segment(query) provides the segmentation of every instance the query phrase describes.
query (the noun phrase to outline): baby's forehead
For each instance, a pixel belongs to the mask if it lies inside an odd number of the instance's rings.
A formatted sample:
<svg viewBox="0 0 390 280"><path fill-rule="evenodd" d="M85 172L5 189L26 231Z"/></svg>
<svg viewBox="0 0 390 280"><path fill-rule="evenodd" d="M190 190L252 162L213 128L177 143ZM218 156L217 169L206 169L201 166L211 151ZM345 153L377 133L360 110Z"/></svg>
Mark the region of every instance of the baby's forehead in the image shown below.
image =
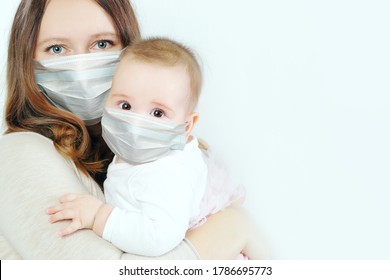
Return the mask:
<svg viewBox="0 0 390 280"><path fill-rule="evenodd" d="M182 67L185 71L188 67L184 61L180 60L175 60L169 61L156 58L152 58L133 55L132 53L125 53L120 59L119 63L121 64L128 65L138 64L139 65L144 65L157 66L163 68L169 68Z"/></svg>
<svg viewBox="0 0 390 280"><path fill-rule="evenodd" d="M190 85L191 81L191 76L188 70L188 68L184 63L180 62L174 63L175 64L169 63L165 63L161 61L157 60L145 60L137 58L129 57L131 58L123 57L119 62L119 71L132 71L136 72L141 71L147 71L151 77L156 73L170 73L174 74L179 75L181 80L186 80Z"/></svg>
<svg viewBox="0 0 390 280"><path fill-rule="evenodd" d="M128 74L125 72L131 69L131 73L138 76L140 70L145 74L143 77L148 76L146 77L150 79L143 79L143 83L153 83L158 84L162 80L155 81L153 77L159 77L160 73L164 73L170 77L172 76L176 78L171 84L184 83L186 90L181 91L181 95L176 95L175 97L179 98L184 106L189 107L193 107L195 93L193 87L193 79L190 73L186 64L180 61L176 63L165 63L158 60L146 59L141 59L128 54L121 58L119 65L120 71L124 77Z"/></svg>

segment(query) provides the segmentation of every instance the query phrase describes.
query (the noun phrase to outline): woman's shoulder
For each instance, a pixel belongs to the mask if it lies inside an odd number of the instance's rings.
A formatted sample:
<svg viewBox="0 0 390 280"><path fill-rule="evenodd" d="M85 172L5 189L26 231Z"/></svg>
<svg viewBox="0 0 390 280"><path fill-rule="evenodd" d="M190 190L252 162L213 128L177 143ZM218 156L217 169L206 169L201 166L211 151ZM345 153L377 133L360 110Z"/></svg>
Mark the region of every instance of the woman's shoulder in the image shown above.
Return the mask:
<svg viewBox="0 0 390 280"><path fill-rule="evenodd" d="M54 146L52 140L37 133L31 132L13 132L11 133L0 136L0 153L2 156L0 163L4 166L4 164L17 164L22 163L25 165L29 163L37 164L49 161L54 161L61 162L64 158L59 153Z"/></svg>
<svg viewBox="0 0 390 280"><path fill-rule="evenodd" d="M48 143L52 143L52 140L38 133L34 132L24 131L26 132L14 132L6 134L1 135L0 138L0 143L6 141L4 142L11 141L19 141L17 142L25 141L44 142Z"/></svg>
<svg viewBox="0 0 390 280"><path fill-rule="evenodd" d="M14 175L16 171L23 169L25 174L33 175L34 172L48 176L49 169L55 179L67 177L70 180L74 178L81 182L90 194L97 196L102 199L103 196L98 185L91 177L86 175L78 169L72 160L64 157L60 154L54 146L52 140L40 134L32 132L14 132L0 136L0 153L1 157L0 164L0 171L5 174L9 173Z"/></svg>
<svg viewBox="0 0 390 280"><path fill-rule="evenodd" d="M37 168L43 165L51 164L52 165L68 165L64 159L55 148L51 140L37 133L31 132L13 132L11 133L0 136L0 152L1 156L0 165L1 168L10 169L20 168L22 167Z"/></svg>
<svg viewBox="0 0 390 280"><path fill-rule="evenodd" d="M14 132L6 134L0 136L0 150L8 150L6 151L15 150L19 150L25 147L29 149L35 149L39 147L42 148L52 149L54 148L52 140L40 134L33 132Z"/></svg>

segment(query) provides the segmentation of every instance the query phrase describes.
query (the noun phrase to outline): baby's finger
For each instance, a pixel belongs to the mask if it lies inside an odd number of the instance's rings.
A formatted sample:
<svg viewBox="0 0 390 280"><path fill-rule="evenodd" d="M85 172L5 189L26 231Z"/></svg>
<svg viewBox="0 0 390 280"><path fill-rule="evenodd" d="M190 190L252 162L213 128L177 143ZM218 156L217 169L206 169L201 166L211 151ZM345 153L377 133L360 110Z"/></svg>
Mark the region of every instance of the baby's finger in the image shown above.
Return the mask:
<svg viewBox="0 0 390 280"><path fill-rule="evenodd" d="M68 193L70 194L66 194L60 197L59 200L61 203L70 202L76 199L78 195L76 194Z"/></svg>
<svg viewBox="0 0 390 280"><path fill-rule="evenodd" d="M62 210L63 210L63 209L62 205L55 205L57 206L52 206L46 209L46 213L50 215L54 214Z"/></svg>
<svg viewBox="0 0 390 280"><path fill-rule="evenodd" d="M81 229L81 222L80 224L79 220L73 220L73 222L67 227L59 232L60 236L65 236L70 234L80 229Z"/></svg>
<svg viewBox="0 0 390 280"><path fill-rule="evenodd" d="M50 216L49 221L52 223L54 223L58 221L65 220L73 219L75 216L75 214L73 210L69 209L66 209L59 211L54 214Z"/></svg>

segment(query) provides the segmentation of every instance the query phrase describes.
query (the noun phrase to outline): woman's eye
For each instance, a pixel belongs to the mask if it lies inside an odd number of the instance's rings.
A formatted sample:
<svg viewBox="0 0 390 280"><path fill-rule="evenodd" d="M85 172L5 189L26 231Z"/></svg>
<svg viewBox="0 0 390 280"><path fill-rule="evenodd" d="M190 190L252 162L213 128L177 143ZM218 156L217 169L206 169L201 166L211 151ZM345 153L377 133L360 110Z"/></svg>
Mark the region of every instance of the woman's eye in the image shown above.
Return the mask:
<svg viewBox="0 0 390 280"><path fill-rule="evenodd" d="M102 41L98 41L95 45L96 48L99 49L106 49L112 45L110 41L106 40L100 40Z"/></svg>
<svg viewBox="0 0 390 280"><path fill-rule="evenodd" d="M120 102L119 105L120 109L125 110L131 110L131 105L127 102Z"/></svg>
<svg viewBox="0 0 390 280"><path fill-rule="evenodd" d="M165 114L163 110L159 109L153 109L151 113L151 115L158 118L162 118Z"/></svg>
<svg viewBox="0 0 390 280"><path fill-rule="evenodd" d="M65 48L59 45L52 45L54 46L50 46L48 49L48 51L49 51L53 54L62 54L65 50L63 49Z"/></svg>

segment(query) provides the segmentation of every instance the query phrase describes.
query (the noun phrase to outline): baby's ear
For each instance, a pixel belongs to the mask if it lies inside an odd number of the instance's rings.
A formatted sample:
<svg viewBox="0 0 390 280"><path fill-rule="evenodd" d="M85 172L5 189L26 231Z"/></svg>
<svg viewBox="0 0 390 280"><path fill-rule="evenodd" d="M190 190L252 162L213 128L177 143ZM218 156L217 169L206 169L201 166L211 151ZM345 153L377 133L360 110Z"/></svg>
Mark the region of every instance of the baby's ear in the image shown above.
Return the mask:
<svg viewBox="0 0 390 280"><path fill-rule="evenodd" d="M194 112L187 117L185 129L186 133L186 137L188 141L188 138L191 134L193 128L195 124L198 120L199 116L198 113Z"/></svg>

